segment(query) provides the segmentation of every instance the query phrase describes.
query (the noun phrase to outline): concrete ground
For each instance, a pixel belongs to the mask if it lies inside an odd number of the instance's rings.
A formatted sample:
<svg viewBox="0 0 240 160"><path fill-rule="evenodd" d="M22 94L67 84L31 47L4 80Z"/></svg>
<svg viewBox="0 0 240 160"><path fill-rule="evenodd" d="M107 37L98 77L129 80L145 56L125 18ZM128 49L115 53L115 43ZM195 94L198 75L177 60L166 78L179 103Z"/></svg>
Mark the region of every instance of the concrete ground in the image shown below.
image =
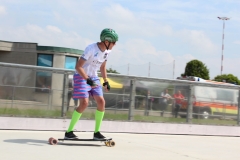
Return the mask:
<svg viewBox="0 0 240 160"><path fill-rule="evenodd" d="M238 137L199 136L177 135L144 134L109 133L104 133L107 137L112 137L116 143L116 147L106 147L102 142L77 142L69 141L59 142L58 145L48 145L48 137L62 138L64 133L59 131L30 131L8 130L0 130L0 159L13 160L51 160L78 160L82 159L87 160L104 160L108 159L121 160L155 160L153 159L171 160L236 160L240 159L240 154L239 150L240 146L240 138ZM92 132L76 132L77 135L82 138L92 138Z"/></svg>

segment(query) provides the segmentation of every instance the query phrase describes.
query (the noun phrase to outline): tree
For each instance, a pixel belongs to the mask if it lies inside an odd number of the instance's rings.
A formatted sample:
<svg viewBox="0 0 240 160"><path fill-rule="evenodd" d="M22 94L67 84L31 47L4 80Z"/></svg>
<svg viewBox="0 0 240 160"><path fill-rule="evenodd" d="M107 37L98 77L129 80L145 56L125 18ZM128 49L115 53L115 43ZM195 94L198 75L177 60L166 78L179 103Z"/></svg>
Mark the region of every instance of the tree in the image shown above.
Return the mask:
<svg viewBox="0 0 240 160"><path fill-rule="evenodd" d="M235 76L231 74L225 74L221 75L218 75L212 80L220 82L225 82L235 84L240 85L240 80Z"/></svg>
<svg viewBox="0 0 240 160"><path fill-rule="evenodd" d="M194 76L199 77L204 79L209 80L209 69L207 69L207 68L201 61L197 60L193 60L191 61L186 64L185 71L182 75L183 76Z"/></svg>
<svg viewBox="0 0 240 160"><path fill-rule="evenodd" d="M108 70L107 68L107 73L112 73L119 74L119 72L116 72L118 71L111 69L113 68L109 68Z"/></svg>

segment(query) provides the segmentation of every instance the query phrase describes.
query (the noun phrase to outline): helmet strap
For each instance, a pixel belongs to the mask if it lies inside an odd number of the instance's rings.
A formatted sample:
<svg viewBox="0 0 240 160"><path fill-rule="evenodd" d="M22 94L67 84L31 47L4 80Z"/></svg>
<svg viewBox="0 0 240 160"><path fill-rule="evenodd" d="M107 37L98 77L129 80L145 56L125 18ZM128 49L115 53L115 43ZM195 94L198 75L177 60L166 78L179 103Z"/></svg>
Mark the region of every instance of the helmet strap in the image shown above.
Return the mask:
<svg viewBox="0 0 240 160"><path fill-rule="evenodd" d="M107 50L109 49L110 43L109 41L108 47L105 42L104 40L104 44Z"/></svg>

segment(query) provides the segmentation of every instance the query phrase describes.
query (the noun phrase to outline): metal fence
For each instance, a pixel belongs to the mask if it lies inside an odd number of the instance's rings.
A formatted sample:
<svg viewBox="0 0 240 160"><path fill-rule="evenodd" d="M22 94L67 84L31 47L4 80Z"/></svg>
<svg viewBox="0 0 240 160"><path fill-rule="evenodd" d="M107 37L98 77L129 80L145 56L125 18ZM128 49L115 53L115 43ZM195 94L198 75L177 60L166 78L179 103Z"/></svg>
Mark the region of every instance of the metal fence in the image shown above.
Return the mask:
<svg viewBox="0 0 240 160"><path fill-rule="evenodd" d="M166 64L161 65L152 63L138 64L139 65L129 63L124 65L118 66L112 65L108 67L110 68L117 71L119 73L125 75L143 76L146 77L163 78L173 79L174 77L175 63L175 59L173 62Z"/></svg>
<svg viewBox="0 0 240 160"><path fill-rule="evenodd" d="M239 125L239 92L240 87L235 85L221 85L189 81L152 78L127 75L113 74L107 74L110 81L111 88L110 92L104 93L104 97L106 101L106 110L105 118L113 120L141 121L152 122L181 123L186 123L224 125ZM0 63L0 116L31 117L38 117L43 118L47 117L56 118L70 118L73 110L77 106L71 97L71 93L69 87L74 70L15 64L4 63ZM96 107L94 100L90 98L90 102L88 108L82 118L93 119L93 115ZM180 90L184 96L179 107L173 95ZM170 96L163 105L164 98L160 94L167 89Z"/></svg>

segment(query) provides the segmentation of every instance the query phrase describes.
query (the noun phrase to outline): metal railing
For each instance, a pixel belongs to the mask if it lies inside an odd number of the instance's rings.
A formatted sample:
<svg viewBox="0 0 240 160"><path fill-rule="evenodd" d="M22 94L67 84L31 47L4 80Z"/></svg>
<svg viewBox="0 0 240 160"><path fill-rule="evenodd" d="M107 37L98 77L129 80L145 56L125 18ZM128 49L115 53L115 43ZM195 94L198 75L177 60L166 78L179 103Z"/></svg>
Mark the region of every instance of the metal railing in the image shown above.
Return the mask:
<svg viewBox="0 0 240 160"><path fill-rule="evenodd" d="M57 106L61 107L61 115L63 118L66 114L66 109L68 106L69 77L69 75L74 74L75 70L64 69L58 68L42 67L36 66L15 64L5 63L0 63L0 87L12 87L12 93L14 98L16 88L23 88L26 90L30 89L34 90L39 88L35 86L34 82L36 74L35 73L39 71L51 73L53 76L51 80L53 85L58 82L62 85L56 85L56 88L46 88L50 91L46 94L48 95L47 103L43 103L38 105L46 105L49 109L56 105L52 103L58 98L59 98ZM186 90L185 98L187 102L187 110L185 113L179 112L186 115L186 123L192 123L193 116L198 113L193 113L194 106L193 105L194 100L193 99L194 88L195 86L216 88L233 90L238 92L238 97L240 96L240 87L236 85L227 85L206 83L202 82L198 82L182 80L164 79L144 77L140 77L128 75L114 74L109 73L108 77L113 79L128 80L130 83L127 94L123 92L119 93L105 93L104 95L129 96L127 111L128 109L128 120L130 121L134 120L134 116L136 111L136 97L141 97L141 102L145 104L144 112L144 116L149 116L148 112L153 112L152 108L149 108L148 100L151 96L152 98L161 99L160 92L162 91L157 91L156 95L148 96L147 93L139 94L137 90L140 89L141 91L141 86L137 86L137 82L142 82L147 83L143 91L148 91L151 86L153 90L158 87L163 89L167 87L173 90L175 86L184 86ZM11 70L14 72L20 69L25 69L21 72L29 72L30 80L33 79L33 86L28 86L27 83L22 85L20 84L10 85L1 83L1 80L5 78L3 74L5 69ZM13 98L7 100L1 97L1 90L0 93L0 104L9 104L12 106L17 103L17 104L24 103L20 101L17 101ZM240 123L240 118L239 107L240 109L239 97L236 102L237 104L237 112L236 116L238 126ZM63 95L60 99L58 95ZM114 110L120 110L118 108L114 108ZM62 78L58 78L60 74ZM53 92L58 92L54 95ZM117 104L117 97L115 104ZM57 78L53 78L55 75ZM149 82L152 85L148 85ZM203 115L200 112L199 115ZM160 112L159 110L155 112ZM24 79L24 77L21 78ZM108 107L105 108L108 109Z"/></svg>

